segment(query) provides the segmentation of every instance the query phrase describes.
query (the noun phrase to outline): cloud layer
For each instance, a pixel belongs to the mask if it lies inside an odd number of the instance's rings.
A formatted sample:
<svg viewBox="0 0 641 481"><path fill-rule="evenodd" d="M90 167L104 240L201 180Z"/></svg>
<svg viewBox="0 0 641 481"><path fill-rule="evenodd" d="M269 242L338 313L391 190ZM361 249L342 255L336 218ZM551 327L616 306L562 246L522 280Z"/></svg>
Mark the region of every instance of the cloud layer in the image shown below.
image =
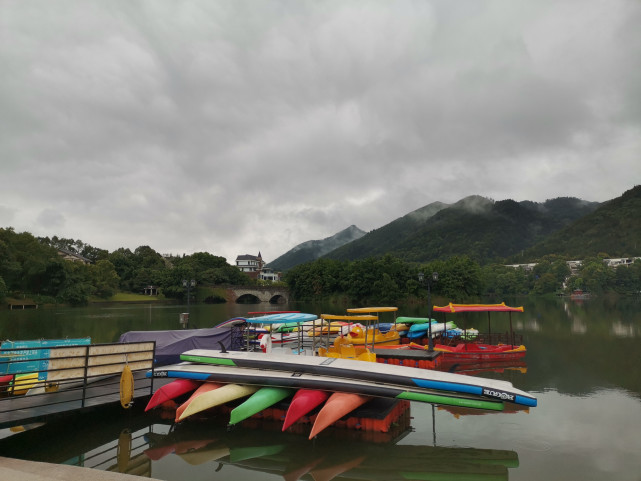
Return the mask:
<svg viewBox="0 0 641 481"><path fill-rule="evenodd" d="M108 250L147 245L163 253L207 251L234 261L237 254L261 252L270 261L302 241L330 236L353 223L368 231L433 201L454 202L472 193L496 199L536 200L568 195L601 202L620 195L641 180L641 4L635 0L499 1L292 1L208 0L187 2L112 0L108 2L83 0L19 2L0 0L0 151L1 159L0 224L40 235L69 236Z"/></svg>

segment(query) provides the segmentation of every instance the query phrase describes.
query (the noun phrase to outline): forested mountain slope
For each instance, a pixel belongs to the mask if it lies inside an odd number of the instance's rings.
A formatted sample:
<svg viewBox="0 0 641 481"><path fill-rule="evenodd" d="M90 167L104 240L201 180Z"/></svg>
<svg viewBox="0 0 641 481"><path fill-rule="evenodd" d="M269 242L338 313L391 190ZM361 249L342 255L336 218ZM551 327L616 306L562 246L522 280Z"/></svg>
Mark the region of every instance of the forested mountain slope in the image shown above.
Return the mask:
<svg viewBox="0 0 641 481"><path fill-rule="evenodd" d="M484 263L506 258L531 247L548 236L593 211L600 204L573 198L559 198L540 203L528 201L518 202L511 200L495 201L479 196L469 196L452 205L440 204L440 208L421 222L409 222L410 214L362 237L326 255L329 259L352 260L378 255L389 254L411 262L425 262L436 259L443 259L456 255L466 255L479 262ZM435 205L431 204L422 209Z"/></svg>
<svg viewBox="0 0 641 481"><path fill-rule="evenodd" d="M579 259L603 253L610 257L624 257L639 256L639 250L641 246L641 184L627 191L621 196L604 203L597 209L579 219L575 222L545 238L524 253L523 257L527 259L535 259L547 254L557 254L575 257Z"/></svg>

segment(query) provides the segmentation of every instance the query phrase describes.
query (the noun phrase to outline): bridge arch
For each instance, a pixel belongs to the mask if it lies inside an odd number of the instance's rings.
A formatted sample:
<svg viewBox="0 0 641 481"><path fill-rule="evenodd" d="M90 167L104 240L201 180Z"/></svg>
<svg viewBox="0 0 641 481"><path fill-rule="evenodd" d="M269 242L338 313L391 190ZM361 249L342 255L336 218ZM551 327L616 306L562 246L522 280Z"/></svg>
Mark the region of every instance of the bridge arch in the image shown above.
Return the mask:
<svg viewBox="0 0 641 481"><path fill-rule="evenodd" d="M248 293L244 294L243 294L236 299L234 303L241 304L259 304L261 301L258 297L252 294Z"/></svg>
<svg viewBox="0 0 641 481"><path fill-rule="evenodd" d="M230 287L226 289L226 294L228 302L241 303L265 303L278 304L287 303L289 300L289 290L283 287L257 286L253 287Z"/></svg>
<svg viewBox="0 0 641 481"><path fill-rule="evenodd" d="M280 304L287 303L287 298L280 294L277 294L270 298L269 303L272 304Z"/></svg>

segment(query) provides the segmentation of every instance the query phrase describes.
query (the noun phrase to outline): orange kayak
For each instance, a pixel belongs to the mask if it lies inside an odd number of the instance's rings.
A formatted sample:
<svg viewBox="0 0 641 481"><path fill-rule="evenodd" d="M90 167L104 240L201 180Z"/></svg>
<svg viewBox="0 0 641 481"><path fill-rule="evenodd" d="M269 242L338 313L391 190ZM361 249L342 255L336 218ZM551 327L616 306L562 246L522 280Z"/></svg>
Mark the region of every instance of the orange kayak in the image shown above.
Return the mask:
<svg viewBox="0 0 641 481"><path fill-rule="evenodd" d="M341 418L365 403L371 399L371 397L352 393L334 392L329 398L318 414L315 421L308 439L313 438L326 428Z"/></svg>
<svg viewBox="0 0 641 481"><path fill-rule="evenodd" d="M179 422L181 415L193 400L200 395L223 386L223 383L203 382L194 392L182 405L177 408L175 422Z"/></svg>

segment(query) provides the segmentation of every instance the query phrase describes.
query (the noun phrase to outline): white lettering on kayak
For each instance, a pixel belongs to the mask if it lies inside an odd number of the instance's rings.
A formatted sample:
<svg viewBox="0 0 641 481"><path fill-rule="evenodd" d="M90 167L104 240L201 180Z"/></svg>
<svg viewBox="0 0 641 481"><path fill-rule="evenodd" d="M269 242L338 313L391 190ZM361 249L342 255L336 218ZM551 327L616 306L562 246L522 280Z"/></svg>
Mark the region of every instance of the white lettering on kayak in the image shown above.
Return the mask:
<svg viewBox="0 0 641 481"><path fill-rule="evenodd" d="M511 394L505 392L497 391L486 388L483 389L483 394L489 396L501 399L502 400L514 401L515 396Z"/></svg>

